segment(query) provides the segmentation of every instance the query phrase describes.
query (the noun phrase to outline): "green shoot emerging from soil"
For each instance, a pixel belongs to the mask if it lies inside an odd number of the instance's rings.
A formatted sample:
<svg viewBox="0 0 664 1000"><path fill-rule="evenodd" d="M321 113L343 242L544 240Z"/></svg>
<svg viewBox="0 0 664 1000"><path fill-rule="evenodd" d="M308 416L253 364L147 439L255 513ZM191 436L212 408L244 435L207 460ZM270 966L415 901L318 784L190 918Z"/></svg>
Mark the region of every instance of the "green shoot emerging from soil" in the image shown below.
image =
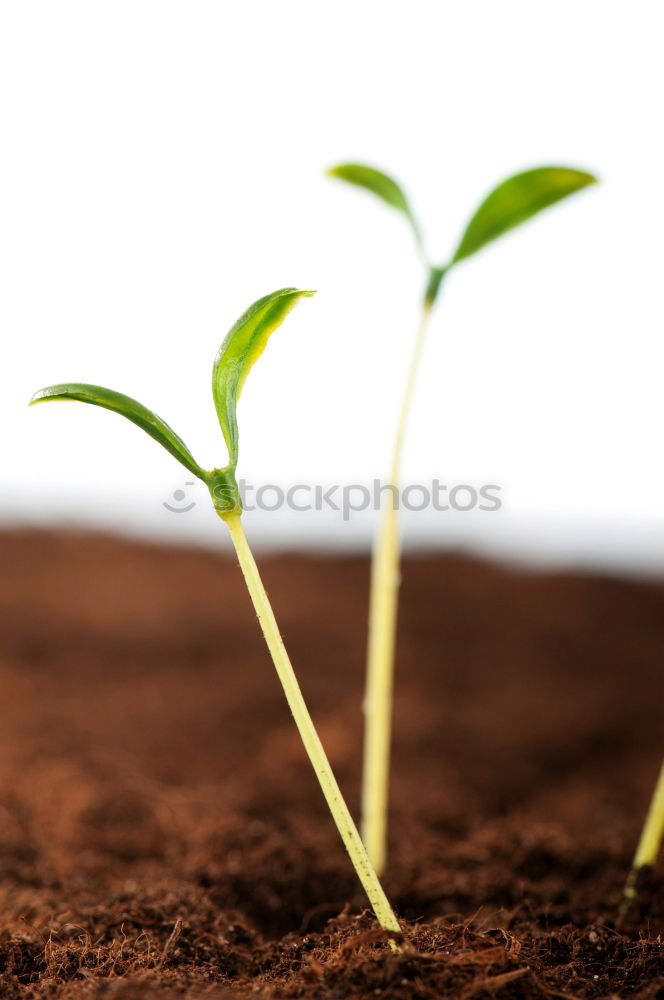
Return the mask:
<svg viewBox="0 0 664 1000"><path fill-rule="evenodd" d="M283 643L273 612L244 532L241 519L242 505L235 473L238 459L237 403L249 371L264 349L270 336L300 299L314 293L287 288L268 295L254 303L236 322L223 342L214 362L212 384L214 401L228 453L228 465L205 471L196 461L180 437L157 415L129 397L99 386L76 383L53 385L39 391L33 396L31 404L53 401L77 400L106 408L122 415L140 427L156 440L188 470L207 485L216 511L228 527L248 589L277 672L306 750L344 844L381 926L394 935L400 934L400 927L369 860L364 846L338 785L303 698L297 679ZM399 948L391 938L392 948Z"/></svg>
<svg viewBox="0 0 664 1000"><path fill-rule="evenodd" d="M637 897L639 884L643 872L655 865L664 836L664 761L661 766L654 792L624 891L624 898L622 912L626 912Z"/></svg>
<svg viewBox="0 0 664 1000"><path fill-rule="evenodd" d="M427 327L432 308L439 294L443 280L456 265L502 235L551 205L595 182L590 174L563 167L540 167L508 178L488 195L471 218L450 260L442 265L433 264L426 255L420 228L401 187L386 174L363 164L343 164L330 169L330 175L371 192L404 215L410 226L425 269L425 281L420 320L406 380L392 453L389 484L398 489L404 438ZM366 725L362 787L362 834L375 870L380 874L386 864L388 796L394 649L395 645L400 554L400 538L395 490L389 491L392 499L384 509L374 549L371 580L365 709Z"/></svg>

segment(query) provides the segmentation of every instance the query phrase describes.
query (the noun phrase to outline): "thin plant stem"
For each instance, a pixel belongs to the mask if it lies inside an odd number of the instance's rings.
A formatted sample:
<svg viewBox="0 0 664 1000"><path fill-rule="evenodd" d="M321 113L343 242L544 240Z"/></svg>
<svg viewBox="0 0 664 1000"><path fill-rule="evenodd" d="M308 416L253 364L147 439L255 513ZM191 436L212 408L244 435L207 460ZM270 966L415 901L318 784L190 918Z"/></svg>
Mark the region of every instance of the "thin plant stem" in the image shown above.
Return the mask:
<svg viewBox="0 0 664 1000"><path fill-rule="evenodd" d="M365 722L361 807L363 839L371 862L379 876L384 871L387 857L387 825L393 685L398 595L400 580L400 538L398 500L403 445L431 307L428 301L423 306L409 367L393 449L389 486L389 498L382 512L372 560L371 573L366 683L364 704Z"/></svg>
<svg viewBox="0 0 664 1000"><path fill-rule="evenodd" d="M624 893L625 903L628 907L637 896L639 876L643 868L654 865L664 836L664 763L663 761L659 774L655 789L634 858L631 870L626 883Z"/></svg>
<svg viewBox="0 0 664 1000"><path fill-rule="evenodd" d="M224 516L267 645L303 743L344 844L380 925L386 930L401 935L401 928L369 859L363 843L334 775L330 764L306 705L276 622L273 611L246 538L239 513ZM399 951L399 945L393 940L389 941L394 950Z"/></svg>

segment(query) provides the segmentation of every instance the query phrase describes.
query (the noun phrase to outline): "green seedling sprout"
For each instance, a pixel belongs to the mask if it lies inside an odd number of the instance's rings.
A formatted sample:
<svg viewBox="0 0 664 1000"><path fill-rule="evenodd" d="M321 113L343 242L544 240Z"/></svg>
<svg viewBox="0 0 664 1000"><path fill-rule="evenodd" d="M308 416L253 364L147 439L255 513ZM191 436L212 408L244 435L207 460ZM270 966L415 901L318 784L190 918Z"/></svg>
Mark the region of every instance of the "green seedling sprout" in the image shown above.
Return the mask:
<svg viewBox="0 0 664 1000"><path fill-rule="evenodd" d="M621 912L626 913L638 896L638 887L644 870L655 865L664 836L664 761L661 766L655 788L624 891Z"/></svg>
<svg viewBox="0 0 664 1000"><path fill-rule="evenodd" d="M30 405L45 402L75 400L106 408L120 414L141 428L157 441L189 471L207 485L216 511L228 528L268 648L304 745L346 849L381 926L391 934L390 942L393 950L400 950L394 939L401 933L399 924L367 855L365 848L336 780L306 705L276 622L275 617L243 529L241 500L236 477L239 439L236 412L237 403L249 371L264 349L270 336L300 299L314 293L286 287L258 300L238 319L221 345L213 366L212 389L215 406L228 452L228 465L207 471L198 464L181 438L157 415L130 397L106 388L89 384L69 383L50 386L35 393Z"/></svg>
<svg viewBox="0 0 664 1000"><path fill-rule="evenodd" d="M362 834L375 870L381 874L386 864L388 795L393 679L400 555L400 538L397 502L404 438L429 319L444 279L452 269L491 242L544 209L595 182L595 178L588 173L563 167L541 167L518 174L506 180L488 195L471 218L450 260L441 266L434 264L427 257L420 227L402 189L391 177L369 166L351 163L337 166L328 171L329 175L369 191L405 216L409 224L424 267L425 279L420 318L406 379L393 447L389 479L391 499L384 508L374 547L371 575L366 687L364 704L366 725L362 785Z"/></svg>

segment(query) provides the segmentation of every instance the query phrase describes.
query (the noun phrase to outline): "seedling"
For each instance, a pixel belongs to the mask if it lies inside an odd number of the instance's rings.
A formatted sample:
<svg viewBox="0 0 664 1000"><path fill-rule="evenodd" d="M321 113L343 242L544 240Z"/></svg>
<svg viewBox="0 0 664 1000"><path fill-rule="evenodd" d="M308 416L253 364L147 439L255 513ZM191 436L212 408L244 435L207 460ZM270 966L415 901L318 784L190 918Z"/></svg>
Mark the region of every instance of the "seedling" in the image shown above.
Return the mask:
<svg viewBox="0 0 664 1000"><path fill-rule="evenodd" d="M75 400L106 408L120 414L141 428L157 441L191 473L207 485L216 511L227 526L268 648L304 745L344 844L380 924L393 935L400 935L400 926L378 879L339 787L304 700L242 525L242 506L236 476L239 453L239 440L236 410L239 397L249 372L264 349L270 336L300 299L314 293L286 287L258 300L238 319L221 345L213 366L212 389L215 406L228 452L228 465L206 471L197 462L181 438L156 414L128 396L96 385L69 383L49 386L35 393L30 403ZM389 940L394 950L399 949L393 937Z"/></svg>
<svg viewBox="0 0 664 1000"><path fill-rule="evenodd" d="M471 218L452 257L443 265L433 265L426 255L421 230L403 190L391 177L369 166L350 163L329 169L330 175L369 191L403 214L410 225L426 273L420 319L407 375L393 447L389 479L391 499L384 508L375 543L371 575L365 711L366 724L362 784L362 832L369 856L378 875L385 869L387 845L387 820L393 679L400 555L400 537L397 502L404 439L429 318L445 278L453 268L502 235L551 205L595 182L590 174L562 167L542 167L523 172L506 180L488 195Z"/></svg>
<svg viewBox="0 0 664 1000"><path fill-rule="evenodd" d="M664 761L661 766L654 792L624 891L623 904L621 910L623 914L628 911L638 894L638 887L644 870L655 865L664 836Z"/></svg>

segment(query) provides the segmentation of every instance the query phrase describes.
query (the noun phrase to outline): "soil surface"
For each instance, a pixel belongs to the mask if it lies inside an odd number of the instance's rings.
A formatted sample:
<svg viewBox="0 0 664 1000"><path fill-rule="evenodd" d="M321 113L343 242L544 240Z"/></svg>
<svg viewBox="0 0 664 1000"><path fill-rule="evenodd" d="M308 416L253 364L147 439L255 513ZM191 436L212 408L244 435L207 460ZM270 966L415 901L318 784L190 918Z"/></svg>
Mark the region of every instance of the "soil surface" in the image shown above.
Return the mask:
<svg viewBox="0 0 664 1000"><path fill-rule="evenodd" d="M404 575L396 702L390 867L384 882L405 927L403 954L393 955L373 920L309 768L233 560L205 552L152 546L92 535L24 532L0 534L0 997L141 1000L178 997L389 998L401 999L664 998L664 872L660 863L627 921L617 921L621 891L664 747L664 586L576 575L531 575L452 555L407 560ZM259 560L307 700L352 809L357 809L368 565L366 559L283 556Z"/></svg>

